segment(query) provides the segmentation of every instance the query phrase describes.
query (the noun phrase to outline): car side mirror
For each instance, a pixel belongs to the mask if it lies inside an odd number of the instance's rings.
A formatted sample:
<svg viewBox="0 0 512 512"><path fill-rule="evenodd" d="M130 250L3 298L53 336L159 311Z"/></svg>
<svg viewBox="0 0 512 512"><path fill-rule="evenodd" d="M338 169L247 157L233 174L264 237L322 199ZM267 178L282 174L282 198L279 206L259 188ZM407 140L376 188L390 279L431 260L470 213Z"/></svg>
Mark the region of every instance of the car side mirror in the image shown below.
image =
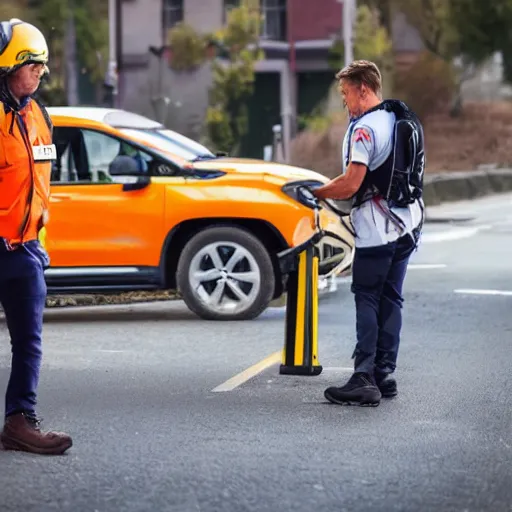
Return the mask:
<svg viewBox="0 0 512 512"><path fill-rule="evenodd" d="M122 188L123 191L133 191L142 189L148 186L151 182L150 176L146 173L142 172L137 161L132 157L125 155L118 155L111 163L109 166L109 175L114 178L114 181L123 185Z"/></svg>
<svg viewBox="0 0 512 512"><path fill-rule="evenodd" d="M112 176L137 176L141 174L141 170L136 160L132 157L125 155L118 155L111 163L109 166L109 174Z"/></svg>

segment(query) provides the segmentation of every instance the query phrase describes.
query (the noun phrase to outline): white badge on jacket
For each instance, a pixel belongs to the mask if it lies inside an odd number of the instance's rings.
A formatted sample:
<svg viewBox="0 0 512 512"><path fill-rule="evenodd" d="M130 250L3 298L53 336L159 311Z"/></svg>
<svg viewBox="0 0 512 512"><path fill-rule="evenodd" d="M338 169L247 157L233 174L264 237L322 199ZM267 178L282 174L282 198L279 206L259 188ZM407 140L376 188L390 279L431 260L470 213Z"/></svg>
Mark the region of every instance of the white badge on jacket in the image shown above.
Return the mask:
<svg viewBox="0 0 512 512"><path fill-rule="evenodd" d="M34 161L38 162L45 161L56 160L57 156L56 150L56 146L53 144L49 145L32 146L33 152Z"/></svg>

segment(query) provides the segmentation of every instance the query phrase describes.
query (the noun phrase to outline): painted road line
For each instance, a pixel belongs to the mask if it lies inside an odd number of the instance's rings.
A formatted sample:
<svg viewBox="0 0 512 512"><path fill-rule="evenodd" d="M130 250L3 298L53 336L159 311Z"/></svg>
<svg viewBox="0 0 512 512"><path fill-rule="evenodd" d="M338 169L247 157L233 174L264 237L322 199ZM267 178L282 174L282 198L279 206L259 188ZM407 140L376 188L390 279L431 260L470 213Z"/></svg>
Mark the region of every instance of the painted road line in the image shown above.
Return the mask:
<svg viewBox="0 0 512 512"><path fill-rule="evenodd" d="M226 381L212 390L212 392L223 392L230 391L243 384L263 371L273 365L282 361L282 350L274 353Z"/></svg>
<svg viewBox="0 0 512 512"><path fill-rule="evenodd" d="M512 291L504 290L480 289L457 289L453 292L458 294L479 295L484 295L505 296L512 296Z"/></svg>
<svg viewBox="0 0 512 512"><path fill-rule="evenodd" d="M445 264L409 264L407 269L416 270L421 270L438 269L445 268L448 266Z"/></svg>
<svg viewBox="0 0 512 512"><path fill-rule="evenodd" d="M439 243L441 242L458 240L475 236L477 234L481 231L491 229L493 225L482 225L480 226L459 228L440 232L436 233L424 233L421 238L421 243Z"/></svg>

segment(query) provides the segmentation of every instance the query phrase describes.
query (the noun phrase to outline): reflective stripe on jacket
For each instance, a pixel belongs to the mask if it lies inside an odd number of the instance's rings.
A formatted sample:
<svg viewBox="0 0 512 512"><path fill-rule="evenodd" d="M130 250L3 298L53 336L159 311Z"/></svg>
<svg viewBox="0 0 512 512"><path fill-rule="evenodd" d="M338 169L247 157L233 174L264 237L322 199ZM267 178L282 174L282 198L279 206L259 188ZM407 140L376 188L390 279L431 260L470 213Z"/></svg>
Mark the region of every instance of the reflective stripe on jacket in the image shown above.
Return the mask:
<svg viewBox="0 0 512 512"><path fill-rule="evenodd" d="M45 153L40 146L48 147L52 146L52 134L47 118L36 101L31 100L18 112L4 108L4 104L0 102L0 235L13 245L37 239L39 231L48 220L51 167L51 161L46 158ZM39 155L34 160L34 150Z"/></svg>

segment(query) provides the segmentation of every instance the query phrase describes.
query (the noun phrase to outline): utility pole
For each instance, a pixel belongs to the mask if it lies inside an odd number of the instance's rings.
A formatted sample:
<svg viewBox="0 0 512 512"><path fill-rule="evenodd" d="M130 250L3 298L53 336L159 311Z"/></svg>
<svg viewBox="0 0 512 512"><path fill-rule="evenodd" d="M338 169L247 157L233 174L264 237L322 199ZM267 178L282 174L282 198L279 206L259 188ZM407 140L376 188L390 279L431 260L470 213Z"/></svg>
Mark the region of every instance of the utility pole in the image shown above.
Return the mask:
<svg viewBox="0 0 512 512"><path fill-rule="evenodd" d="M291 142L296 132L297 86L296 57L295 36L293 31L294 27L294 4L291 0L287 0L286 3L287 26L286 24L287 39L289 46L289 64L282 74L280 80L285 82L286 86L281 88L281 101L282 107L281 120L282 132L280 132L281 141L280 146L281 152L285 154L280 158L286 163L290 163L291 151L290 152ZM276 133L274 129L274 138Z"/></svg>
<svg viewBox="0 0 512 512"><path fill-rule="evenodd" d="M343 30L344 52L344 65L346 66L354 60L353 48L354 30L354 25L356 17L356 12L357 8L356 4L356 0L338 0L342 5L342 22Z"/></svg>
<svg viewBox="0 0 512 512"><path fill-rule="evenodd" d="M111 91L112 99L112 106L117 106L118 100L118 76L119 66L118 59L119 23L119 9L118 0L108 0L109 33L109 54L108 67L106 72L105 83L106 88Z"/></svg>
<svg viewBox="0 0 512 512"><path fill-rule="evenodd" d="M73 106L78 105L79 101L78 92L78 70L76 44L76 28L74 14L74 0L68 0L68 13L65 37L66 43L65 49L66 55L66 77L67 101L68 105Z"/></svg>

